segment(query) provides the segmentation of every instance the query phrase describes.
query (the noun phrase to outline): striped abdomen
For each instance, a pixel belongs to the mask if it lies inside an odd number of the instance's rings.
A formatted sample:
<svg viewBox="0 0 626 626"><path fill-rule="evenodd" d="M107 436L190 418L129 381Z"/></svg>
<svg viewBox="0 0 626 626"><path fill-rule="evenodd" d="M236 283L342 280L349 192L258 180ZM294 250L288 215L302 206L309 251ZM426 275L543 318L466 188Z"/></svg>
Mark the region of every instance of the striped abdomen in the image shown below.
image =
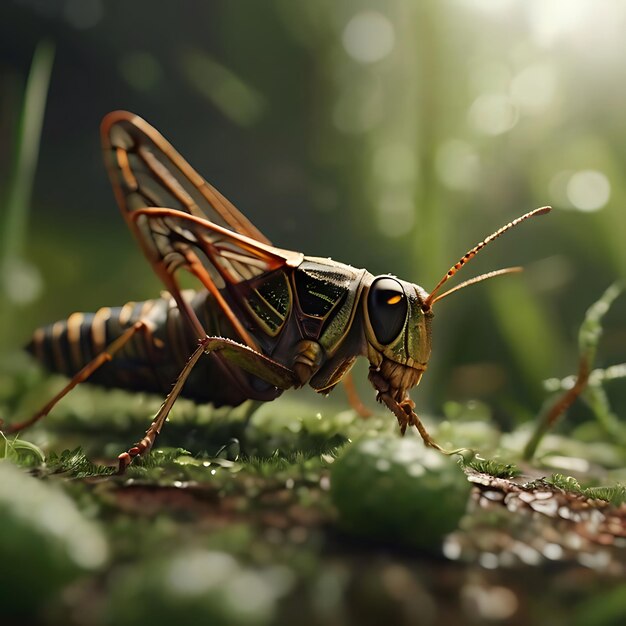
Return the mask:
<svg viewBox="0 0 626 626"><path fill-rule="evenodd" d="M99 354L125 331L139 321L145 321L150 332L138 331L110 362L102 365L88 380L100 385L138 391L154 392L166 395L198 342L198 338L170 296L166 294L162 298L135 303L131 302L121 307L99 309L96 313L74 313L65 320L37 329L27 349L48 369L71 377ZM224 379L224 373L214 358L200 359L189 378L181 395L202 402L211 402L216 405L237 405L247 398ZM232 329L223 318L208 292L196 292L183 290L183 296L193 308L209 335L234 337Z"/></svg>

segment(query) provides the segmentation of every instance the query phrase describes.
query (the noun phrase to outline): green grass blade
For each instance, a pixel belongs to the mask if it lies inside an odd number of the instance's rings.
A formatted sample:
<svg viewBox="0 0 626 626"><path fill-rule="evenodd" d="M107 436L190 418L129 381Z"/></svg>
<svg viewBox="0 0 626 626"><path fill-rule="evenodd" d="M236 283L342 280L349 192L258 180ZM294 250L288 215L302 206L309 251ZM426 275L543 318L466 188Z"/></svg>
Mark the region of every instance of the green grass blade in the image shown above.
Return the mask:
<svg viewBox="0 0 626 626"><path fill-rule="evenodd" d="M4 226L3 257L3 265L12 260L21 256L24 243L35 172L39 151L41 133L54 55L54 44L46 39L38 45L35 51L26 87L22 112L19 127L15 161L15 167L11 183Z"/></svg>
<svg viewBox="0 0 626 626"><path fill-rule="evenodd" d="M10 336L16 306L34 298L39 291L40 280L39 273L22 259L26 237L33 185L38 157L44 115L54 56L54 43L44 39L37 47L34 54L26 86L18 130L12 176L9 182L9 190L1 226L0 243L2 247L0 255L0 293L3 303L0 324L2 339L6 340Z"/></svg>
<svg viewBox="0 0 626 626"><path fill-rule="evenodd" d="M546 403L541 411L536 428L524 451L524 459L532 459L543 437L555 424L587 386L595 358L598 344L602 334L602 320L614 301L623 292L623 284L616 282L607 288L600 298L589 307L579 330L579 352L580 356L578 372L573 386L563 394L557 397L556 401ZM616 417L611 413L607 398L599 385L587 400L599 420L609 432L615 433L620 428Z"/></svg>

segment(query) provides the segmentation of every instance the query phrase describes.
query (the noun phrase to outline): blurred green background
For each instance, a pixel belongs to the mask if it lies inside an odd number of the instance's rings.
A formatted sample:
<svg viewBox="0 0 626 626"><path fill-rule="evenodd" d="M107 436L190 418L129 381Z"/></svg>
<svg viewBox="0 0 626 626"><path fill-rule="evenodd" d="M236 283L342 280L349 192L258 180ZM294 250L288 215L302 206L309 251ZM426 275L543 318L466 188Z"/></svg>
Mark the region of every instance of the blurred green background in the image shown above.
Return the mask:
<svg viewBox="0 0 626 626"><path fill-rule="evenodd" d="M509 220L537 206L552 204L556 210L548 217L526 224L476 258L462 278L507 265L525 265L526 274L498 279L455 295L437 308L431 368L415 397L419 408L439 412L445 399L487 401L505 424L533 414L543 398L542 379L570 374L576 369L576 332L586 309L615 278L626 275L626 190L620 171L626 153L625 4L618 1L567 0L386 0L373 1L215 0L158 4L145 0L4 0L0 9L0 203L2 282L0 349L5 355L25 344L34 328L73 313L156 296L161 287L119 216L101 160L98 127L103 114L118 107L136 112L158 128L199 171L232 200L276 245L365 267L374 274L392 273L431 289L441 276L469 247ZM52 67L32 196L15 200L16 155L27 80L35 49ZM608 315L597 364L601 366L623 361L626 354L625 302L618 302ZM10 222L8 206L22 203L23 232ZM618 386L608 389L618 415L626 400ZM365 397L371 398L363 366L357 372Z"/></svg>

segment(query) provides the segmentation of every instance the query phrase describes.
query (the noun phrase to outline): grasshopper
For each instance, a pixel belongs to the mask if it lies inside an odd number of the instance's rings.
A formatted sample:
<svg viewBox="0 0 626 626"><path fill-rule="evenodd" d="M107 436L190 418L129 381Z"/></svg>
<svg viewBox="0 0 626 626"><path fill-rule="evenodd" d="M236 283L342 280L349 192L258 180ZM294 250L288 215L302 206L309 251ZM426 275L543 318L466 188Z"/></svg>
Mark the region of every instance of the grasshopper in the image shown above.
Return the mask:
<svg viewBox="0 0 626 626"><path fill-rule="evenodd" d="M104 118L101 128L104 157L118 205L146 257L167 290L158 298L114 308L104 307L93 314L77 313L35 332L29 349L44 365L71 378L68 384L30 419L6 428L5 433L17 432L46 415L58 401L76 385L86 380L106 386L162 393L166 398L142 440L118 456L119 472L123 472L133 458L151 449L178 395L219 406L237 406L246 400L271 401L288 389L308 385L326 395L341 381L346 381L357 356L366 356L370 363L369 377L379 400L396 416L402 433L415 425L426 445L442 450L424 428L407 393L419 382L429 363L433 304L457 290L495 276L521 271L518 266L484 273L442 293L440 288L486 245L527 218L547 213L551 207L538 208L503 226L467 252L443 277L431 292L390 275L377 276L342 263L276 247L215 188L203 179L156 129L135 114L116 110ZM197 291L180 289L177 270L188 270L204 287Z"/></svg>

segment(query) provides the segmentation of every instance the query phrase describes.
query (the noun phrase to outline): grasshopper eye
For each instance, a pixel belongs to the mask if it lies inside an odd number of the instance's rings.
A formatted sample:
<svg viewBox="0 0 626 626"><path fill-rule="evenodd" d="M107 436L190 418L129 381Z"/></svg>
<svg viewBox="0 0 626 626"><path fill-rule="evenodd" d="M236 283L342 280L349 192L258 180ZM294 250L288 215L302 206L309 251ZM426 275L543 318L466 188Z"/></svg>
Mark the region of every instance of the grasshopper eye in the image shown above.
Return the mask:
<svg viewBox="0 0 626 626"><path fill-rule="evenodd" d="M389 277L379 277L373 282L369 292L367 305L370 322L376 338L382 345L389 345L401 332L405 322L408 310L407 299L402 286L397 280Z"/></svg>

